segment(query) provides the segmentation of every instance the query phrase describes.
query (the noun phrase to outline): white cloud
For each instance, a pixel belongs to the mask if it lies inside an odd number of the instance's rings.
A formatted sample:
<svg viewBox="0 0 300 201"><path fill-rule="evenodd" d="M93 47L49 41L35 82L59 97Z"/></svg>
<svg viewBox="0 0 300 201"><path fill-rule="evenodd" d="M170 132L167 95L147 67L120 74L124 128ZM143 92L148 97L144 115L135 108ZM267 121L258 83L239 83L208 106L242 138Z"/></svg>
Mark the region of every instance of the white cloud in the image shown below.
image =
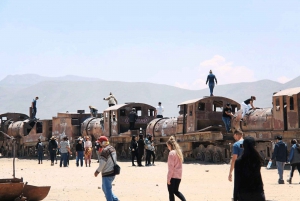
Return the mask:
<svg viewBox="0 0 300 201"><path fill-rule="evenodd" d="M291 80L292 80L292 79L285 76L282 76L278 78L277 81L283 84Z"/></svg>
<svg viewBox="0 0 300 201"><path fill-rule="evenodd" d="M244 82L250 82L255 81L254 76L254 72L250 69L244 66L235 66L233 62L229 62L223 57L219 55L215 55L213 58L204 61L200 63L199 67L192 69L189 73L193 79L188 78L182 82L176 81L175 86L182 88L189 89L201 89L207 87L205 83L206 83L206 78L210 69L215 74L219 84L223 85L224 84Z"/></svg>

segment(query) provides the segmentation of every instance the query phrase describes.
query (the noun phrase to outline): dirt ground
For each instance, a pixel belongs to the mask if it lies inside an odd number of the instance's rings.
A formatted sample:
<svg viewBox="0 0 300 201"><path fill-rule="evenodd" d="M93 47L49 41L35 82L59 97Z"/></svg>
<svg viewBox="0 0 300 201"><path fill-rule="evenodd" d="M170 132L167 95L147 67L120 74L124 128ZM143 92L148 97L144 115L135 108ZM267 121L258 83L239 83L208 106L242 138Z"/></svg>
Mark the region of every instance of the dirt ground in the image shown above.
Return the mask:
<svg viewBox="0 0 300 201"><path fill-rule="evenodd" d="M31 159L16 159L16 178L22 178L31 185L44 186L50 185L51 189L48 195L44 200L49 201L96 201L105 200L104 194L101 187L101 175L96 178L93 175L98 165L97 161L93 159L91 167L76 167L75 160L70 160L70 166L66 168L60 168L58 164L54 166L50 166L50 161L44 160L43 164L38 165L37 160ZM118 196L121 201L136 201L140 200L151 201L164 201L168 200L168 195L166 179L167 171L167 163L163 162L156 162L156 166L144 167L132 167L130 162L117 162L121 167L121 174L117 176L113 183L113 191ZM228 164L217 165L193 163L183 164L183 177L180 186L180 190L185 196L187 201L219 201L224 200L228 201L232 199L233 184L227 180L229 169ZM262 174L265 192L267 200L285 201L290 200L300 200L300 196L297 196L299 192L299 175L295 171L293 184L278 185L277 182L278 177L276 169L270 169L262 168ZM12 178L12 159L4 158L0 158L0 178ZM286 181L289 171L285 169L284 178Z"/></svg>

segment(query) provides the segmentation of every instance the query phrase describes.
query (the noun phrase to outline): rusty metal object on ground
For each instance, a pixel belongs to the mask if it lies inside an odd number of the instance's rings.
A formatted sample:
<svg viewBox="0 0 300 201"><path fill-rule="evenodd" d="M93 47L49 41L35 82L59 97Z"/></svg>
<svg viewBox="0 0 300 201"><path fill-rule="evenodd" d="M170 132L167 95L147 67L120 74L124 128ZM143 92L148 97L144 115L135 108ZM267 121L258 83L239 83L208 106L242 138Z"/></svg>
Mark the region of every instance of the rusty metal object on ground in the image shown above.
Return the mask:
<svg viewBox="0 0 300 201"><path fill-rule="evenodd" d="M51 187L49 186L37 186L27 185L24 187L23 194L27 199L29 201L37 201L42 200L47 196L49 192Z"/></svg>

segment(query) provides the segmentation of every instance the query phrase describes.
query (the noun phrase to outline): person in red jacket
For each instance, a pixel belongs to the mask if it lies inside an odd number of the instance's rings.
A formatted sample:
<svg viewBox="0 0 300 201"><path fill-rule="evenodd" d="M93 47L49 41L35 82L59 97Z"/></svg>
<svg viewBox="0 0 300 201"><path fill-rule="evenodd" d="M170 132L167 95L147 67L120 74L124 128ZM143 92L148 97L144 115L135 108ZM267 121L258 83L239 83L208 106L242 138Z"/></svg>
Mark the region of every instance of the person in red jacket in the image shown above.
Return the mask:
<svg viewBox="0 0 300 201"><path fill-rule="evenodd" d="M174 195L175 195L182 201L186 201L186 200L182 193L178 191L182 176L182 171L183 155L180 147L173 136L172 135L166 143L167 146L170 151L168 157L168 169L167 182L168 186L169 198L170 201L174 201L175 199Z"/></svg>

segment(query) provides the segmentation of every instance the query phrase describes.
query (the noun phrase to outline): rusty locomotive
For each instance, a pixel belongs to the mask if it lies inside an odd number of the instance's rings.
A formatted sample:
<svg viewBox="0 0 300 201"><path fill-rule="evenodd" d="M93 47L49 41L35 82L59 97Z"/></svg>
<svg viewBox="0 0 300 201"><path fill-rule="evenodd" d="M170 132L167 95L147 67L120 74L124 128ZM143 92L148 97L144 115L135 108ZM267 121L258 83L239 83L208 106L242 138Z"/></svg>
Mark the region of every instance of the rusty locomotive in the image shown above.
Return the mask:
<svg viewBox="0 0 300 201"><path fill-rule="evenodd" d="M285 142L289 143L292 138L300 139L300 87L280 91L272 96L273 106L269 108L258 109L249 111L244 118L244 121L240 121L242 113L239 103L228 98L215 96L189 100L179 104L179 116L176 118L154 118L155 107L142 103L129 103L116 105L108 108L96 117L93 117L82 110L78 110L77 113L58 113L57 116L49 120L31 120L26 114L12 113L7 113L0 115L0 131L7 133L17 139L17 156L29 156L34 154L34 146L38 138L45 142L46 152L49 138L53 135L60 141L66 134L69 138L73 153L75 148L76 139L80 136L90 136L93 142L100 136L104 135L110 139L110 143L115 146L119 156L122 158L130 158L130 153L129 148L132 135L148 134L152 135L156 148L157 159L166 160L168 153L165 143L171 135L174 135L182 147L185 158L217 163L223 161L230 161L232 145L234 143L233 132L237 130L244 133L245 136L249 135L254 137L257 141L257 150L265 159L269 159L274 146L273 141L276 135L282 135ZM231 123L232 133L226 133L222 120L222 110L226 103L230 103L234 114ZM136 130L129 131L128 115L132 108L136 109L138 116L136 124ZM0 139L1 154L5 156L11 156L11 146L5 138Z"/></svg>

